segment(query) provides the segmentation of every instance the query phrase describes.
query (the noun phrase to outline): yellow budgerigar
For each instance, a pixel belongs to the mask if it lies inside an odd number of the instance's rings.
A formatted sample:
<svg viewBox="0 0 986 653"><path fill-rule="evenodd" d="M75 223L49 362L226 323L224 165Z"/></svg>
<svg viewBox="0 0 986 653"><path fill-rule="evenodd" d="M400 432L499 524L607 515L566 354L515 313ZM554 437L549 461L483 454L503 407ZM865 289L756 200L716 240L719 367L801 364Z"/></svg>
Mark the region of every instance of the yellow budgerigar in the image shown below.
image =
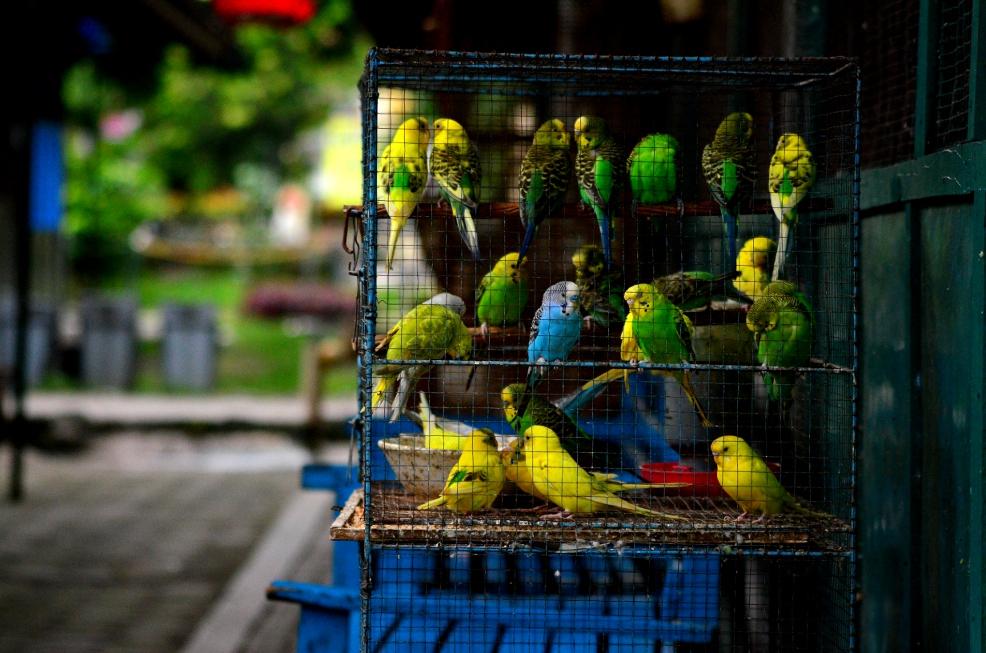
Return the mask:
<svg viewBox="0 0 986 653"><path fill-rule="evenodd" d="M809 510L800 505L796 499L786 491L764 461L744 439L734 435L724 435L711 442L711 451L717 467L717 478L724 491L738 503L743 512L736 520L740 521L749 514L757 512L761 515L756 521L761 522L765 517L785 512L794 512L823 518L827 515Z"/></svg>
<svg viewBox="0 0 986 653"><path fill-rule="evenodd" d="M499 455L497 441L493 432L487 429L476 429L469 437L457 462L449 473L446 483L439 497L417 506L417 510L427 510L443 506L456 513L465 513L481 511L489 508L502 490L505 479L504 468Z"/></svg>
<svg viewBox="0 0 986 653"><path fill-rule="evenodd" d="M771 280L777 280L783 272L786 259L791 254L793 243L793 232L798 220L797 206L802 201L813 184L816 176L816 166L811 152L802 136L795 133L785 133L779 139L769 167L769 190L772 209L779 223L779 233L776 256Z"/></svg>
<svg viewBox="0 0 986 653"><path fill-rule="evenodd" d="M421 198L428 181L428 173L426 157L430 134L428 121L422 117L407 119L399 126L390 143L383 151L380 158L378 191L391 222L386 267L391 270L400 234Z"/></svg>
<svg viewBox="0 0 986 653"><path fill-rule="evenodd" d="M470 140L464 127L453 119L441 118L434 122L434 137L428 151L428 169L443 196L450 204L459 234L474 259L480 259L480 252L474 218L478 203L481 168L478 149Z"/></svg>
<svg viewBox="0 0 986 653"><path fill-rule="evenodd" d="M659 519L676 520L681 518L636 505L619 497L607 485L613 480L605 475L601 478L595 477L578 465L562 446L555 432L544 426L532 426L523 433L523 441L517 446L512 459L524 465L535 490L534 495L545 498L570 514L586 514L610 511L623 511Z"/></svg>
<svg viewBox="0 0 986 653"><path fill-rule="evenodd" d="M767 285L771 282L770 263L774 256L777 244L769 238L762 236L757 236L746 241L740 250L737 258L736 269L740 276L732 281L736 289L754 301L763 294Z"/></svg>

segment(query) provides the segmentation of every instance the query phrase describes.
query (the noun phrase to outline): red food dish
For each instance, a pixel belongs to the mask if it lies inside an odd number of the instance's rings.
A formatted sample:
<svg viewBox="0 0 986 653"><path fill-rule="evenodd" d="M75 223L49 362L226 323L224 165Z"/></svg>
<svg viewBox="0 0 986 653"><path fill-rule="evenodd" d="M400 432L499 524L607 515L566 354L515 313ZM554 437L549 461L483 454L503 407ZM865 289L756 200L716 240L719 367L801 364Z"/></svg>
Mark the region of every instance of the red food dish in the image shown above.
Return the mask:
<svg viewBox="0 0 986 653"><path fill-rule="evenodd" d="M697 471L686 465L674 462L662 462L660 463L646 463L641 466L640 474L646 482L655 483L666 483L683 482L691 485L678 488L670 488L665 491L669 494L676 494L682 496L726 496L718 481L716 471ZM776 463L768 462L768 466L775 474L779 472L780 466Z"/></svg>

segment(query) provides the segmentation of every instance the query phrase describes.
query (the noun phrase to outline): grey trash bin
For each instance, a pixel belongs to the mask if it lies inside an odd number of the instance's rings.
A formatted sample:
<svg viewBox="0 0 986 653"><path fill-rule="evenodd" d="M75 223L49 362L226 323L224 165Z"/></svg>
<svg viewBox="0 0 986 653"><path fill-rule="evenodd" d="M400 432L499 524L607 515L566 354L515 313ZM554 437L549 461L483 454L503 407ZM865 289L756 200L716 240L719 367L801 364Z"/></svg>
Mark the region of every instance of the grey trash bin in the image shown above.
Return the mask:
<svg viewBox="0 0 986 653"><path fill-rule="evenodd" d="M162 364L165 384L171 388L205 391L211 389L215 382L217 358L217 321L214 306L207 305L167 304L163 308Z"/></svg>
<svg viewBox="0 0 986 653"><path fill-rule="evenodd" d="M132 389L136 374L137 344L137 303L132 297L89 297L82 302L82 332L81 355L82 378L85 384L90 386L119 389Z"/></svg>
<svg viewBox="0 0 986 653"><path fill-rule="evenodd" d="M56 329L56 312L53 307L44 305L31 306L28 324L26 361L26 381L29 386L35 386L41 382L47 370L55 347ZM15 298L8 295L0 299L0 369L8 378L12 379L15 358L16 302Z"/></svg>

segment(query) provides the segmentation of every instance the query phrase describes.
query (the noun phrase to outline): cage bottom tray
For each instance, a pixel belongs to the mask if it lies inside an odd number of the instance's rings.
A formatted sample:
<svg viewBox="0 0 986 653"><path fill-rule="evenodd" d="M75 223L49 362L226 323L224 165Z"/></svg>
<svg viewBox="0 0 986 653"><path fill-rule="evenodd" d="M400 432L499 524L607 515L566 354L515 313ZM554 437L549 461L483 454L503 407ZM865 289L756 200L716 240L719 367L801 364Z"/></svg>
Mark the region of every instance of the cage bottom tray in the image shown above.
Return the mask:
<svg viewBox="0 0 986 653"><path fill-rule="evenodd" d="M515 546L599 548L611 546L641 548L712 547L723 549L769 549L842 554L850 549L850 524L837 518L790 514L772 516L759 523L748 520L736 522L740 510L728 499L709 497L675 497L628 493L623 496L636 504L682 518L662 521L625 513L578 515L557 519L536 512L513 509L496 509L469 515L457 515L446 510L419 511L414 508L423 500L390 483L373 484L370 540L376 544L461 545L499 547ZM356 489L329 530L333 539L362 541L366 534L366 514L363 489Z"/></svg>

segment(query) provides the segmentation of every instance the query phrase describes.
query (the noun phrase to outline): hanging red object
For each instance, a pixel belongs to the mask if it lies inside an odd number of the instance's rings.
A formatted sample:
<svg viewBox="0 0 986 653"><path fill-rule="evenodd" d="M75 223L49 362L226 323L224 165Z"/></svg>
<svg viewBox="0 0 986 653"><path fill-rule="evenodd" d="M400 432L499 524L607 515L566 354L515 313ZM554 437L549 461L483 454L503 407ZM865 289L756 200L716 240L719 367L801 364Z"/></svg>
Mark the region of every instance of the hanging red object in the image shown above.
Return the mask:
<svg viewBox="0 0 986 653"><path fill-rule="evenodd" d="M314 16L316 9L316 0L214 0L214 9L221 18L228 22L267 22L281 24L298 24L306 22Z"/></svg>

